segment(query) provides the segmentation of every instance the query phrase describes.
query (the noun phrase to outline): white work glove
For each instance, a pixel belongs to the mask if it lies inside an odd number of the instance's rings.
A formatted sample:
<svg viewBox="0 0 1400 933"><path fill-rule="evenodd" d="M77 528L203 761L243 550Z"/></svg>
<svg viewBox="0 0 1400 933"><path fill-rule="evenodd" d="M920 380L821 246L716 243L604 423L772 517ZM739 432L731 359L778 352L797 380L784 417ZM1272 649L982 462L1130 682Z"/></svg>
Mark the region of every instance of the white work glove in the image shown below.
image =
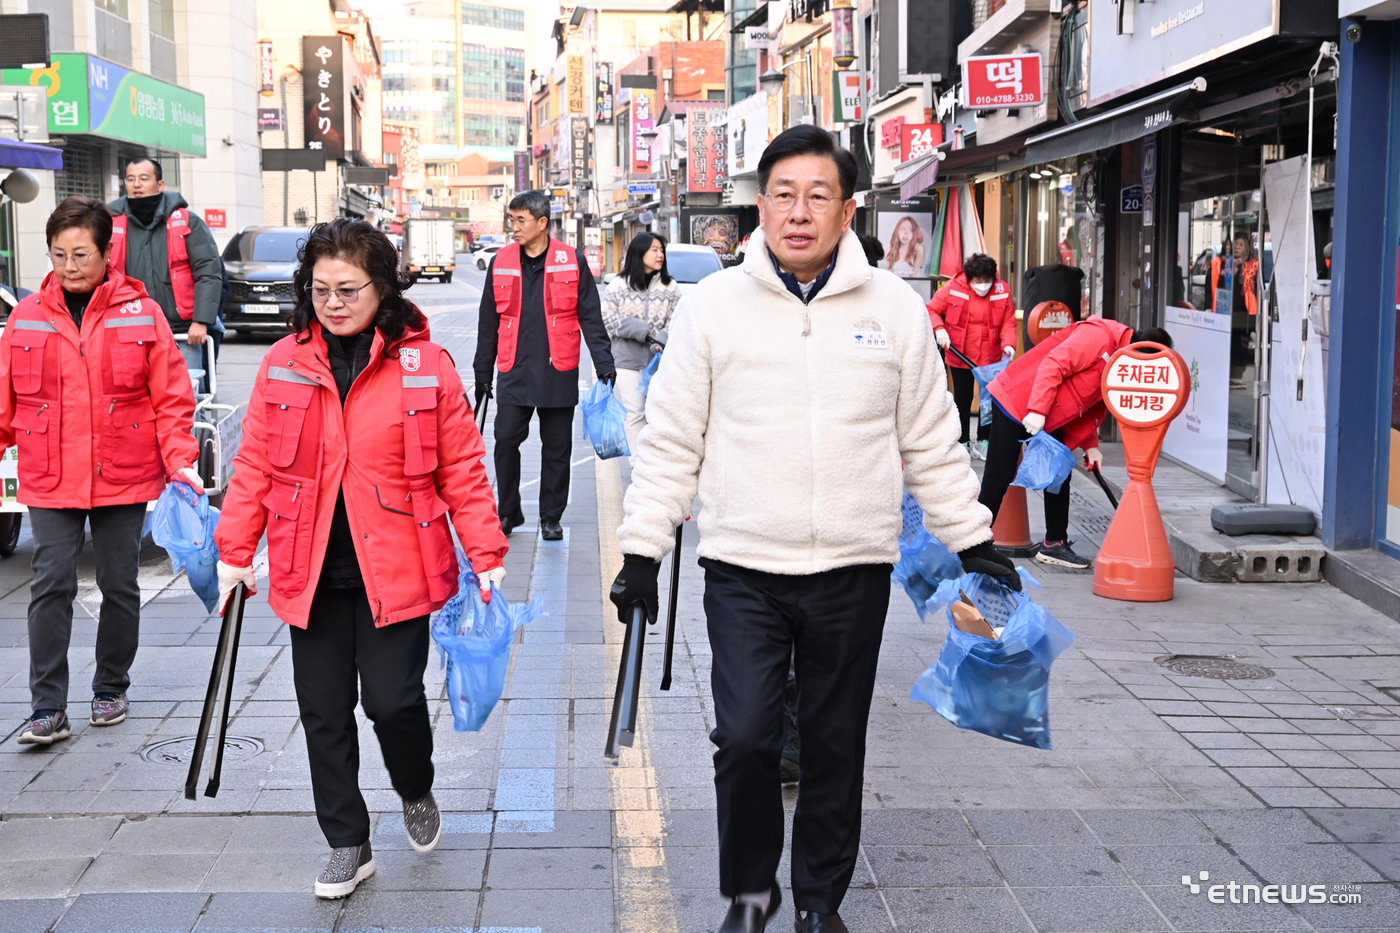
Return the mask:
<svg viewBox="0 0 1400 933"><path fill-rule="evenodd" d="M1003 351L1005 356L1014 356L1015 352L1015 347L1007 345L1003 347Z"/></svg>
<svg viewBox="0 0 1400 933"><path fill-rule="evenodd" d="M1024 428L1029 435L1033 436L1039 433L1043 429L1046 419L1044 415L1032 412L1025 417L1022 422Z"/></svg>
<svg viewBox="0 0 1400 933"><path fill-rule="evenodd" d="M491 588L493 583L499 589L507 575L505 568L501 566L482 572L479 576L479 581L481 588L481 594L483 602L489 603L491 598Z"/></svg>
<svg viewBox="0 0 1400 933"><path fill-rule="evenodd" d="M234 567L220 560L216 566L219 590L218 601L218 611L221 615L226 607L228 599L236 585L241 582L245 584L247 588L248 596L257 593L256 577L251 566L245 567Z"/></svg>
<svg viewBox="0 0 1400 933"><path fill-rule="evenodd" d="M183 468L175 473L171 478L171 482L180 482L185 484L191 488L197 495L203 495L205 491L202 481L195 469L192 466Z"/></svg>
<svg viewBox="0 0 1400 933"><path fill-rule="evenodd" d="M1098 447L1085 449L1085 457L1086 463L1089 469L1099 469L1103 461L1103 456Z"/></svg>
<svg viewBox="0 0 1400 933"><path fill-rule="evenodd" d="M937 344L940 349L947 349L950 344L950 338L945 328L935 332L935 339Z"/></svg>

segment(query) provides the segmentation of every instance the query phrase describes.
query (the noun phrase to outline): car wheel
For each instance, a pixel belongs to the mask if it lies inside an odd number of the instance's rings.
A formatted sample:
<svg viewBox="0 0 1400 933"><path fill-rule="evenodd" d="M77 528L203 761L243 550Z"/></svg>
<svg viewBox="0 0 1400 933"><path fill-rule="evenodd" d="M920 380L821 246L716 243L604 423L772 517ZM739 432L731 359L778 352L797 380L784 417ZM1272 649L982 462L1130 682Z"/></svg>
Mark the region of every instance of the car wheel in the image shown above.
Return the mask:
<svg viewBox="0 0 1400 933"><path fill-rule="evenodd" d="M19 539L23 520L23 513L16 512L0 514L0 558L9 558L15 553Z"/></svg>
<svg viewBox="0 0 1400 933"><path fill-rule="evenodd" d="M452 274L448 272L443 279L444 283L451 283L452 279Z"/></svg>
<svg viewBox="0 0 1400 933"><path fill-rule="evenodd" d="M251 336L253 332L252 328L238 328L236 332L241 336Z"/></svg>

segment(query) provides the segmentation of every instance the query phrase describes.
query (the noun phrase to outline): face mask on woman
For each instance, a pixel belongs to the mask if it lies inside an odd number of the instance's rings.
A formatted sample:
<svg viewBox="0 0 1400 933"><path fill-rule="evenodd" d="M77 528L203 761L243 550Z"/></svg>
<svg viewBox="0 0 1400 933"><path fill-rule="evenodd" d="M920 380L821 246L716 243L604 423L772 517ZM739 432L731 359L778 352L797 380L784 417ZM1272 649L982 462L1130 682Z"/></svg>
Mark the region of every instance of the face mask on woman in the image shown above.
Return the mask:
<svg viewBox="0 0 1400 933"><path fill-rule="evenodd" d="M993 283L970 283L972 290L980 297L985 297L991 289Z"/></svg>

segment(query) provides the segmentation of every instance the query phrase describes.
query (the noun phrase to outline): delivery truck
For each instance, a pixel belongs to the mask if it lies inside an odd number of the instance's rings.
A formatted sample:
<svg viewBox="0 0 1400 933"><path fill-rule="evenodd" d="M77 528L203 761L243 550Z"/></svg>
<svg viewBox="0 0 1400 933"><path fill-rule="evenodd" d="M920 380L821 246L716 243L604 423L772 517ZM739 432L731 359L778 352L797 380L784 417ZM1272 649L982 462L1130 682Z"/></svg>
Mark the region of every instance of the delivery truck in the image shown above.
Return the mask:
<svg viewBox="0 0 1400 933"><path fill-rule="evenodd" d="M403 223L403 243L401 251L401 271L416 283L420 278L433 277L442 282L451 282L455 264L455 220L448 218L414 218Z"/></svg>

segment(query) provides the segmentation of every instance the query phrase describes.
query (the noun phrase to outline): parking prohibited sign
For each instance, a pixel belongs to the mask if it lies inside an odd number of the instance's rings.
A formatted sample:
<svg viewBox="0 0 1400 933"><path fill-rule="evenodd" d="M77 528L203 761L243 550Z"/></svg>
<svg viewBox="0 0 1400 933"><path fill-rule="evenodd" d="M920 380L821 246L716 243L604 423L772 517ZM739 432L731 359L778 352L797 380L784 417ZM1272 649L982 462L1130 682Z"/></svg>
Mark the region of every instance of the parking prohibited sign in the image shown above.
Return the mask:
<svg viewBox="0 0 1400 933"><path fill-rule="evenodd" d="M1139 427L1148 427L1168 422L1178 414L1189 394L1189 379L1179 356L1172 352L1145 352L1134 345L1118 351L1110 360L1103 377L1104 400L1111 413L1121 422L1125 421Z"/></svg>

